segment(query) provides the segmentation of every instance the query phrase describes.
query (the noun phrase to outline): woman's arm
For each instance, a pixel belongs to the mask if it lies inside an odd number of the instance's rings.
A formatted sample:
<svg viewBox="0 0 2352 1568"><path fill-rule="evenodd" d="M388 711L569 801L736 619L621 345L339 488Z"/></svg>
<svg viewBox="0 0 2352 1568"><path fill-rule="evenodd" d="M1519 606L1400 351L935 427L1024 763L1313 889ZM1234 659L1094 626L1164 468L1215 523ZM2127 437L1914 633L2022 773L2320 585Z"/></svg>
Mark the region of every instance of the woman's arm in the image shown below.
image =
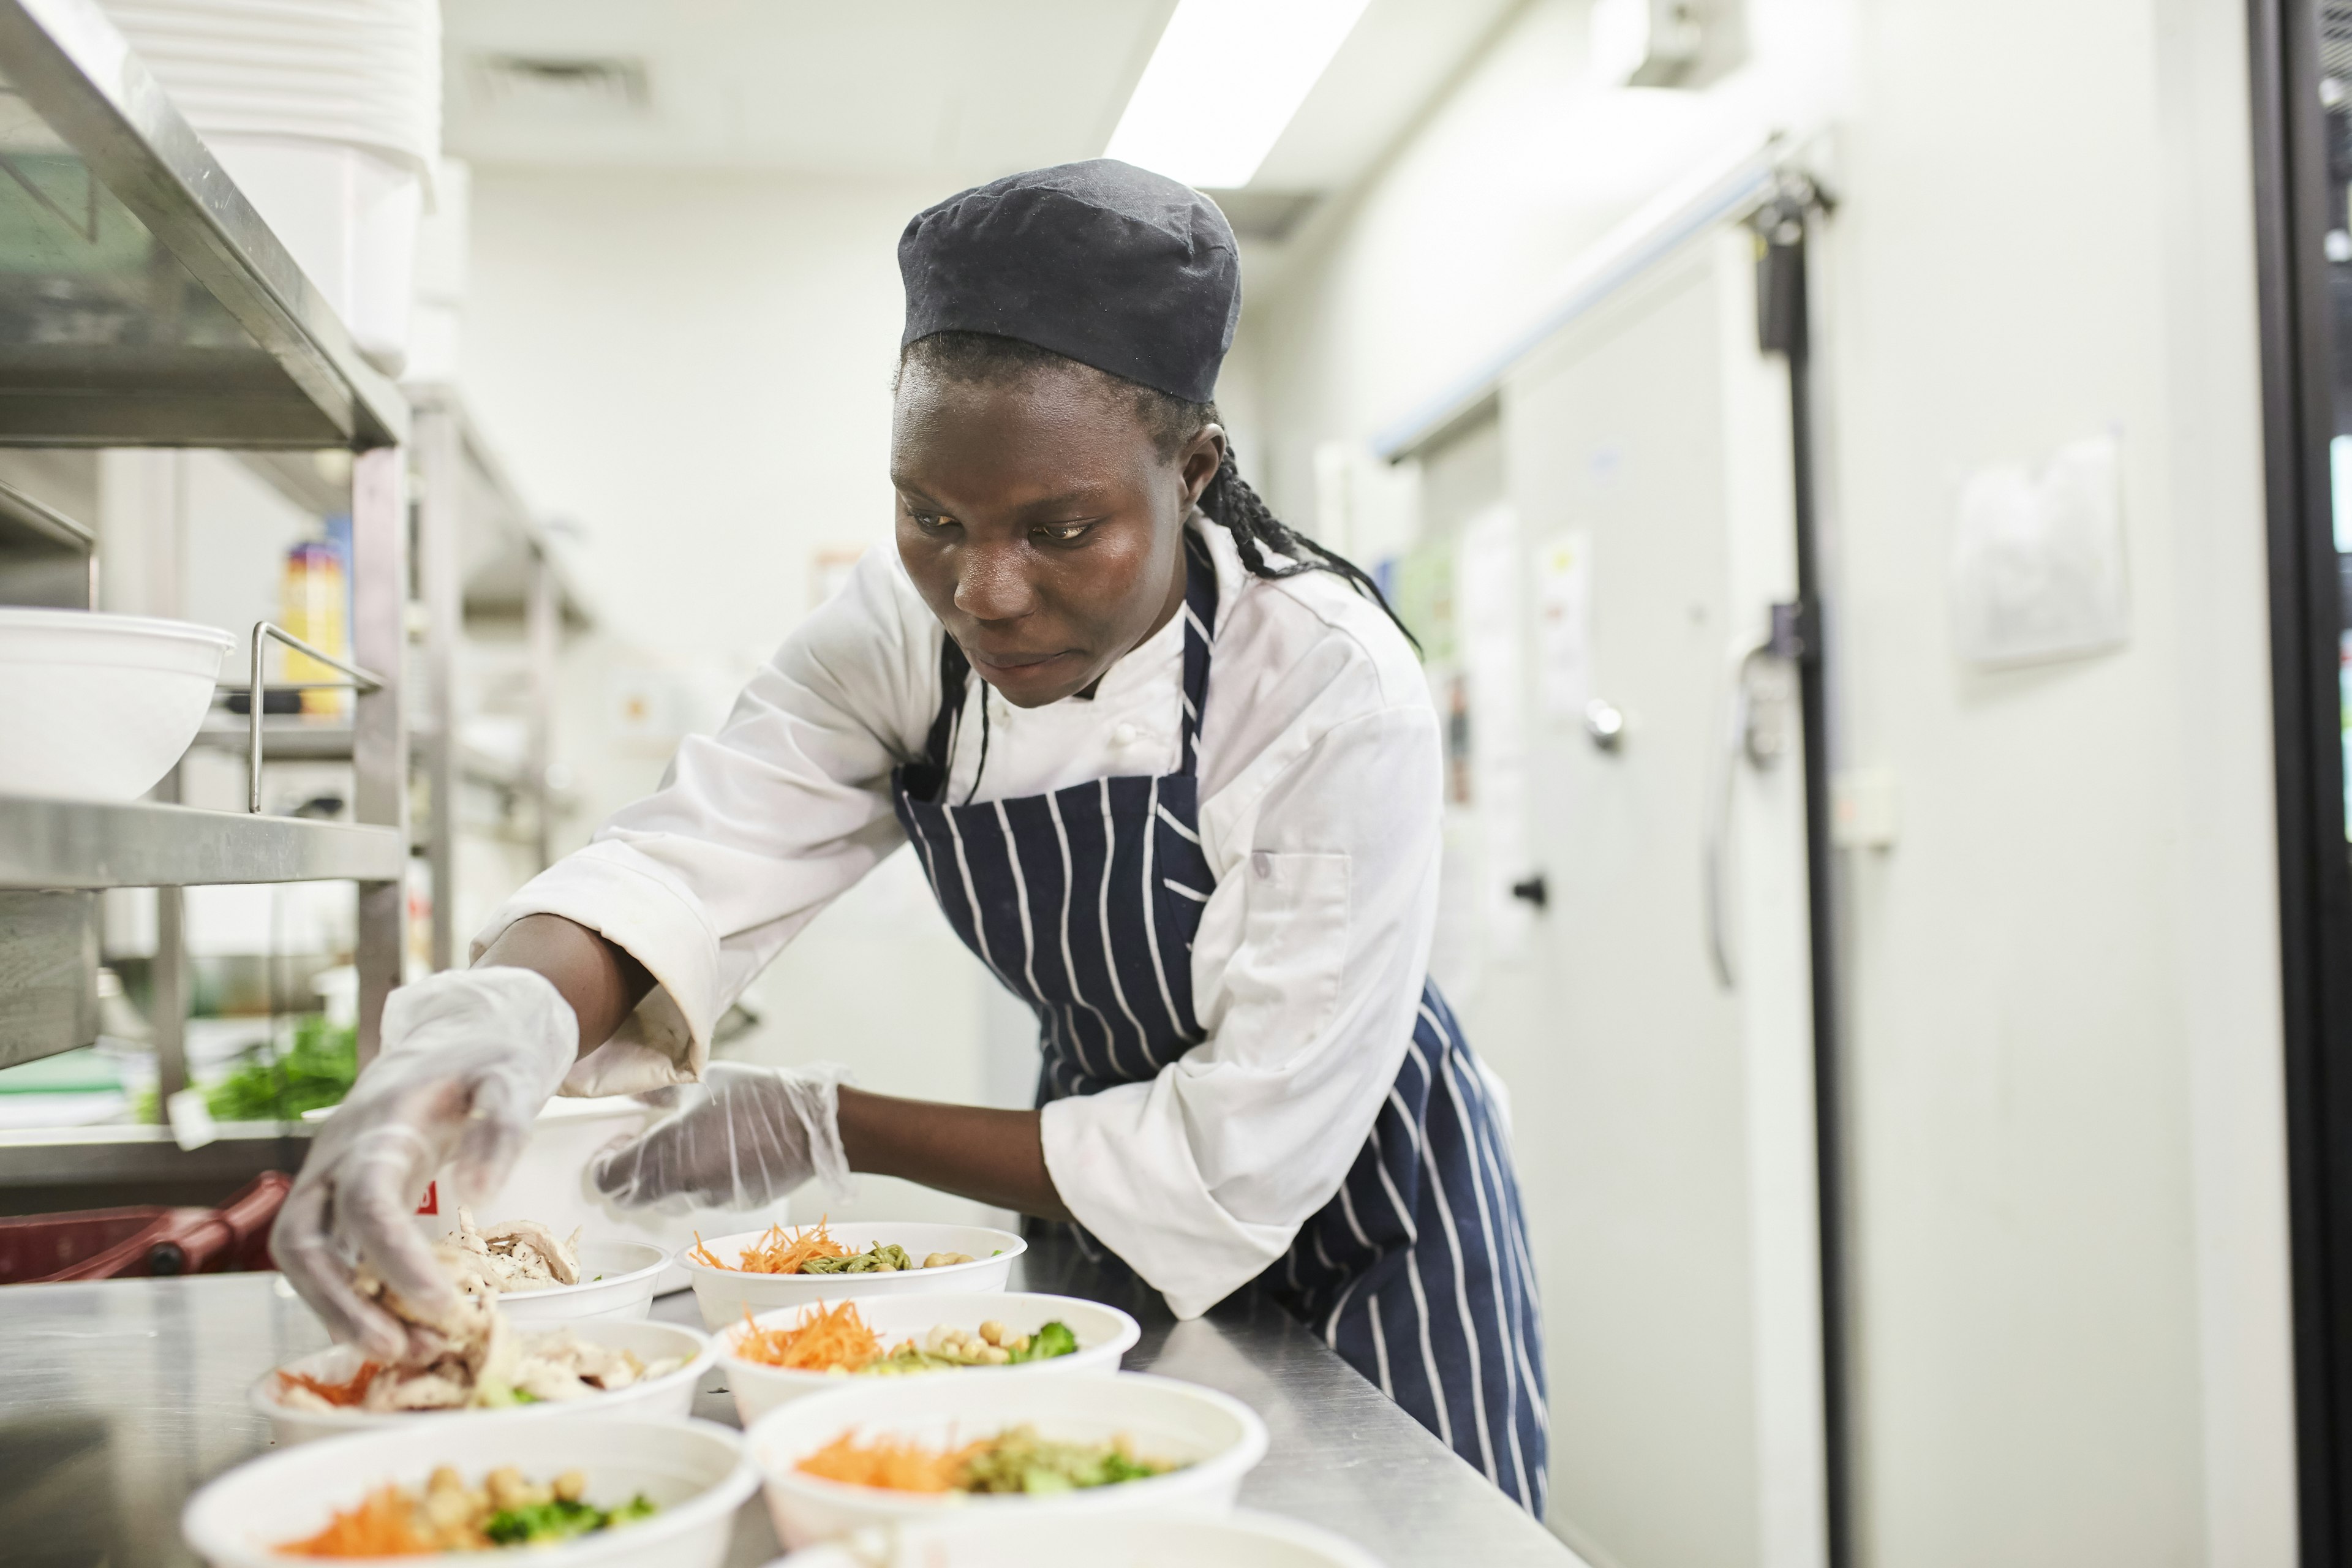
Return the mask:
<svg viewBox="0 0 2352 1568"><path fill-rule="evenodd" d="M988 1109L899 1099L845 1088L839 1093L839 1122L845 1152L855 1171L899 1177L1014 1212L1056 1219L1070 1217L1045 1167L1038 1112ZM540 914L520 919L505 929L475 965L530 969L550 980L576 1016L583 1055L607 1040L654 986L652 975L626 952L587 928L560 916Z"/></svg>
<svg viewBox="0 0 2352 1568"><path fill-rule="evenodd" d="M839 1091L839 1124L845 1150L853 1171L901 1178L1016 1213L1061 1221L1072 1217L1045 1168L1039 1111L1001 1110L899 1099L846 1088Z"/></svg>
<svg viewBox="0 0 2352 1568"><path fill-rule="evenodd" d="M610 1038L654 986L652 974L626 952L583 925L558 915L531 913L506 926L472 967L512 967L534 971L548 979L571 1007L577 1022L580 1051L583 1056Z"/></svg>

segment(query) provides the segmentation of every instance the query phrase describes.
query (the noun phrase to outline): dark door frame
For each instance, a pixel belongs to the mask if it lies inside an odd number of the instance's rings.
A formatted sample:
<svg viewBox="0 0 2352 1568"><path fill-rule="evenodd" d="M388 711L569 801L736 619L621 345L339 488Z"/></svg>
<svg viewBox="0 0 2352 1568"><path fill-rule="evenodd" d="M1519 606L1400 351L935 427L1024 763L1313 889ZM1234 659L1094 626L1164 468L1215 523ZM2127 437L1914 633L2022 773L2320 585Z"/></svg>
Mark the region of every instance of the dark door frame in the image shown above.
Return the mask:
<svg viewBox="0 0 2352 1568"><path fill-rule="evenodd" d="M2275 768L2301 1556L2307 1568L2352 1568L2352 871L2347 860L2338 640L2344 617L2332 520L2328 445L2336 429L2326 232L2343 222L2332 209L2327 119L2320 105L2320 43L2315 0L2249 0L2249 42L2273 685Z"/></svg>

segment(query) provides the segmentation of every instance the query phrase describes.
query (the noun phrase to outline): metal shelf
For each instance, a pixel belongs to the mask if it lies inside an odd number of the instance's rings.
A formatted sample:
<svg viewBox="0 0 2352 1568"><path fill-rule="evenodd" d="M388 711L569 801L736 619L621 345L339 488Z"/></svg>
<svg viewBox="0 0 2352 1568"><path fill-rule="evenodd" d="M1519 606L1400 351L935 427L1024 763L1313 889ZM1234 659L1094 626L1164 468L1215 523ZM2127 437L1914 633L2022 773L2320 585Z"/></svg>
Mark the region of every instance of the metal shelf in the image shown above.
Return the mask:
<svg viewBox="0 0 2352 1568"><path fill-rule="evenodd" d="M395 386L357 354L346 329L91 0L0 0L0 442L45 446L133 445L364 448L396 444L406 436L407 408Z"/></svg>
<svg viewBox="0 0 2352 1568"><path fill-rule="evenodd" d="M409 852L403 834L394 827L236 814L146 803L89 803L0 796L0 888L68 889L341 879L395 884L404 877Z"/></svg>

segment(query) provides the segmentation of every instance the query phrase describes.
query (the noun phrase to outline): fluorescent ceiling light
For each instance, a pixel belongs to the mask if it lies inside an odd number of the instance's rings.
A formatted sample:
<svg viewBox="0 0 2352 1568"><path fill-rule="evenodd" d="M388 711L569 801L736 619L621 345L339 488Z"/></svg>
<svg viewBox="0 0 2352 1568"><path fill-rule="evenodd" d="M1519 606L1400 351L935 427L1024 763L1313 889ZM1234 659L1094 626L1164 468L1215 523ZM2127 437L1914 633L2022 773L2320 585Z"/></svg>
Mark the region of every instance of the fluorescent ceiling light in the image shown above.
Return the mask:
<svg viewBox="0 0 2352 1568"><path fill-rule="evenodd" d="M1106 149L1106 154L1196 186L1234 189L1247 184L1365 10L1369 0L1180 0Z"/></svg>

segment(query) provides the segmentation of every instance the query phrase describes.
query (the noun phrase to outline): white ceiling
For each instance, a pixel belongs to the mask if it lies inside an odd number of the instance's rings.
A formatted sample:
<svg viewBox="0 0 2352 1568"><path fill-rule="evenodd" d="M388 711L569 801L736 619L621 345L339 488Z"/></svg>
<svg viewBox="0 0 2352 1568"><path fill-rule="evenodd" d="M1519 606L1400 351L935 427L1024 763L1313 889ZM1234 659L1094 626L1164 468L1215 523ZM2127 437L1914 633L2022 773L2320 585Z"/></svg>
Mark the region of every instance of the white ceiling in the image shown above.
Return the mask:
<svg viewBox="0 0 2352 1568"><path fill-rule="evenodd" d="M447 150L487 163L772 167L842 175L947 175L975 178L1099 154L1175 0L901 0L860 5L837 0L444 0ZM1324 192L1349 184L1398 135L1518 0L1375 0L1252 184L1257 191ZM513 90L514 79L494 75L494 61L515 57L545 63L628 62L643 68L641 100L618 91Z"/></svg>

